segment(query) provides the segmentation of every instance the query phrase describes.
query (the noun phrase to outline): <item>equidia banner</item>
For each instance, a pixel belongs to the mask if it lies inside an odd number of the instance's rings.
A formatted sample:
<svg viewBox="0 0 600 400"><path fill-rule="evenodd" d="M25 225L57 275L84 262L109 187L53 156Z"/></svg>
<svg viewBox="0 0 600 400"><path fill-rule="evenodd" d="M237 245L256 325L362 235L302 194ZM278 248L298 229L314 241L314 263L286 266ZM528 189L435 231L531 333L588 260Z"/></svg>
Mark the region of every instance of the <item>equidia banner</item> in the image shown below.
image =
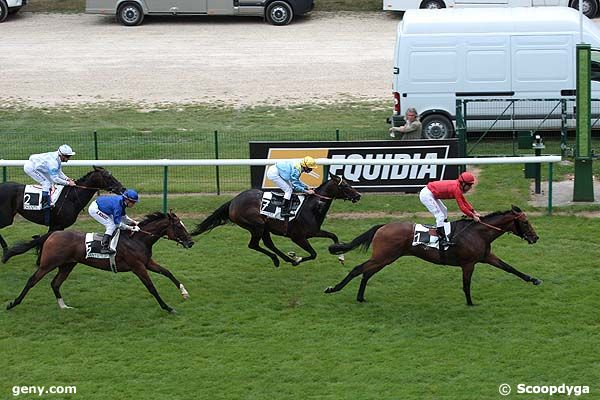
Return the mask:
<svg viewBox="0 0 600 400"><path fill-rule="evenodd" d="M439 159L456 158L458 153L458 144L456 139L445 140L377 141L341 142L250 142L250 157L254 159L295 159L299 162L302 157L309 155L316 159L320 158L339 159L341 164L329 166L329 172L342 176L356 188L362 191L385 192L415 192L431 181L445 179L457 179L459 167L447 165L342 165L343 160L358 159L362 160L395 159ZM251 166L251 180L253 188L272 189L277 187L266 176L266 166ZM326 179L327 167L319 165L310 175L302 174L302 180L311 187L319 186Z"/></svg>

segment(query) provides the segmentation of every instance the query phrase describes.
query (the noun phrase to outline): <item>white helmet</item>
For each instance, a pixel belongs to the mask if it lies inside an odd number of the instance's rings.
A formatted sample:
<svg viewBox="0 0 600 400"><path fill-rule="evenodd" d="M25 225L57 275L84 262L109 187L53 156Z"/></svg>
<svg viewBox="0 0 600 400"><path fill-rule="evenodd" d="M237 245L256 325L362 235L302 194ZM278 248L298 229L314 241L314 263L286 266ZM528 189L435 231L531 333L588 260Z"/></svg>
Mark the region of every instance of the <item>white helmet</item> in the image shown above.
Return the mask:
<svg viewBox="0 0 600 400"><path fill-rule="evenodd" d="M72 156L76 154L69 145L65 144L62 144L58 149L59 154L66 156Z"/></svg>

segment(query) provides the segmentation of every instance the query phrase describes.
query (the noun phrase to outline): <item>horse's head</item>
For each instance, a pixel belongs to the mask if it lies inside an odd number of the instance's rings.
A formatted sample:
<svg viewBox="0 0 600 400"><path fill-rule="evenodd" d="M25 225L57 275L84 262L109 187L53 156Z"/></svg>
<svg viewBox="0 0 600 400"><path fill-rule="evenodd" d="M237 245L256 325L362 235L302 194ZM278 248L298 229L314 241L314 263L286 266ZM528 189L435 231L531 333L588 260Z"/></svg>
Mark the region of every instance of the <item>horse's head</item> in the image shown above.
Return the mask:
<svg viewBox="0 0 600 400"><path fill-rule="evenodd" d="M529 222L524 212L518 207L512 205L511 213L513 217L513 223L511 229L512 232L516 235L527 241L530 244L536 243L539 238L531 224Z"/></svg>
<svg viewBox="0 0 600 400"><path fill-rule="evenodd" d="M171 240L173 240L180 244L185 248L190 248L195 244L182 221L173 212L169 212L167 215L169 219L169 224L167 228L166 233L167 237Z"/></svg>
<svg viewBox="0 0 600 400"><path fill-rule="evenodd" d="M101 167L93 166L94 170L90 172L78 181L77 183L88 187L96 188L109 191L116 194L120 194L124 192L125 189L121 183L113 176L111 172Z"/></svg>
<svg viewBox="0 0 600 400"><path fill-rule="evenodd" d="M329 173L330 180L325 184L329 187L327 189L327 194L331 197L345 200L349 200L355 203L360 200L361 194L348 183L343 177L339 176Z"/></svg>

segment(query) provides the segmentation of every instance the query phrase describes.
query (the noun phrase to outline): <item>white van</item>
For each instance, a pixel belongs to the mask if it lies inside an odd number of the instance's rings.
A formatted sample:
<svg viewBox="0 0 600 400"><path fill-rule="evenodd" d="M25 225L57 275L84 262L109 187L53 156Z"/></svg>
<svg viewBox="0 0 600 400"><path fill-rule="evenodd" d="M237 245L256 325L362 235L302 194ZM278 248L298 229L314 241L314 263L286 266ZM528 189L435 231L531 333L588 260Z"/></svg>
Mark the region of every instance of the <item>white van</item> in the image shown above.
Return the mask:
<svg viewBox="0 0 600 400"><path fill-rule="evenodd" d="M537 8L474 8L427 10L408 10L398 26L394 60L393 76L394 114L391 118L393 126L403 125L405 112L408 107L417 108L423 125L423 138L447 138L453 135L457 98L480 99L573 99L576 86L575 67L576 44L580 42L579 12L573 9L561 7L541 7ZM511 126L496 124L497 129L515 128L514 121L518 119L519 129L532 129L538 126L540 116L528 115L527 107L517 107L512 111ZM587 18L583 16L583 39L593 47L600 48L600 29ZM476 110L469 110L467 117L469 121L485 121L509 103L495 104L494 114L489 110L478 116ZM592 82L592 98L600 98L600 82ZM561 125L558 117L555 128Z"/></svg>
<svg viewBox="0 0 600 400"><path fill-rule="evenodd" d="M405 11L411 9L432 9L468 7L529 7L552 6L566 6L574 8L578 8L579 0L383 0L383 10L390 11ZM582 0L583 6L582 5L583 13L589 18L593 18L597 16L599 8L598 0Z"/></svg>
<svg viewBox="0 0 600 400"><path fill-rule="evenodd" d="M4 22L9 14L17 13L27 2L27 0L0 0L0 22Z"/></svg>

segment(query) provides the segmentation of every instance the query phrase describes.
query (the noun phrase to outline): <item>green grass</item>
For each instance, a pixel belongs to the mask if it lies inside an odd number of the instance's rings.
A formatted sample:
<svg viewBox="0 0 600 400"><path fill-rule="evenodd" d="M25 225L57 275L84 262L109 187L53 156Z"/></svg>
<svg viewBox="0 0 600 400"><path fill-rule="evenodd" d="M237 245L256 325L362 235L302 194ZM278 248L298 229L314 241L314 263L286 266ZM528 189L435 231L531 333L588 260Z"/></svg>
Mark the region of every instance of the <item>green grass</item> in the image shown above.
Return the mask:
<svg viewBox="0 0 600 400"><path fill-rule="evenodd" d="M67 303L77 309L59 311L49 286L50 276L38 284L21 305L9 312L0 310L0 347L2 351L1 397L9 399L12 385L77 385L77 394L69 398L102 399L261 399L272 398L295 399L495 399L499 383L555 384L590 385L592 393L598 392L598 361L593 350L598 344L600 275L594 261L600 257L600 243L594 221L576 217L530 217L541 239L534 247L510 235L494 242L495 253L522 271L544 280L543 286L535 287L492 267L480 265L474 276L472 291L477 308L465 307L459 269L431 265L413 258L403 258L374 276L366 291L367 304L356 304L357 279L336 295L323 295L322 289L341 280L351 268L368 257L358 251L347 254L347 266L341 266L326 252L327 240L312 239L320 257L299 267L272 268L267 257L246 248L248 234L236 226L221 227L199 238L193 249L185 250L166 240L157 244L154 257L176 275L188 288L192 299L184 302L167 278L152 275L162 297L180 312L175 316L164 313L133 274L112 274L79 265L61 289ZM34 253L15 258L0 268L0 299L4 304L16 296L33 270ZM325 227L348 240L382 220L327 220ZM2 232L11 244L35 231L29 223L20 222ZM76 224L79 230L98 229L86 218ZM299 249L280 237L276 242L284 251ZM191 226L197 218L183 220Z"/></svg>
<svg viewBox="0 0 600 400"><path fill-rule="evenodd" d="M315 10L320 11L378 11L382 9L382 0L315 0ZM85 8L85 0L28 0L27 11L38 12L56 12L77 13L84 12Z"/></svg>

